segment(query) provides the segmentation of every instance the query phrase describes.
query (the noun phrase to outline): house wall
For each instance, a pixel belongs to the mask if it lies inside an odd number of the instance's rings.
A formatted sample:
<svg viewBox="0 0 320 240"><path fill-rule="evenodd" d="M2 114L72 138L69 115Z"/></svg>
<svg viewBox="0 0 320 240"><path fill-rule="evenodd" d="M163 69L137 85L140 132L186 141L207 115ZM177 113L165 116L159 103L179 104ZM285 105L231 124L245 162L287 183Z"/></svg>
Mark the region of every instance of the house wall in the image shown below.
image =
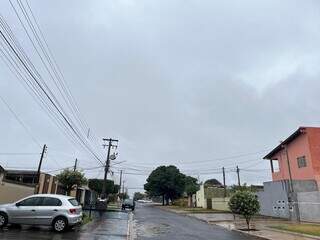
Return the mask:
<svg viewBox="0 0 320 240"><path fill-rule="evenodd" d="M256 194L260 203L260 213L261 215L274 217L284 218L288 219L289 218L288 195L288 182L286 181L278 181L274 182L265 182L264 185L264 191L258 192Z"/></svg>
<svg viewBox="0 0 320 240"><path fill-rule="evenodd" d="M229 196L228 198L229 193L227 191L227 196L226 198L222 197L224 196L224 189L215 187L204 188L204 185L202 184L196 194L196 206L199 207L207 209L208 205L207 201L211 201L212 203L212 209L223 210L227 211L228 210L229 210L228 204L229 200Z"/></svg>
<svg viewBox="0 0 320 240"><path fill-rule="evenodd" d="M196 192L196 206L199 207L203 208L207 208L207 204L204 194L204 185L202 185L204 184L200 185L200 189Z"/></svg>
<svg viewBox="0 0 320 240"><path fill-rule="evenodd" d="M224 211L228 211L229 209L228 203L230 198L228 197L224 198L212 198L212 209Z"/></svg>
<svg viewBox="0 0 320 240"><path fill-rule="evenodd" d="M12 183L6 181L2 181L2 177L0 180L0 204L11 203L16 201L20 199L28 196L34 194L34 187L30 187L30 186Z"/></svg>
<svg viewBox="0 0 320 240"><path fill-rule="evenodd" d="M307 128L308 138L310 151L312 160L313 171L314 177L320 187L320 144L320 129L318 128Z"/></svg>
<svg viewBox="0 0 320 240"><path fill-rule="evenodd" d="M284 218L289 219L289 218L296 219L295 212L290 211L288 202L289 192L289 180L282 180L280 181L264 182L264 191L258 192L256 194L260 203L260 214L267 216ZM296 180L292 182L295 193L294 196L298 196L303 193L306 194L310 192L318 191L318 187L316 181L312 180ZM299 199L296 200L299 202Z"/></svg>
<svg viewBox="0 0 320 240"><path fill-rule="evenodd" d="M313 192L303 192L297 193L298 204L299 208L300 218L301 221L314 222L320 222L320 193L319 191L315 191Z"/></svg>
<svg viewBox="0 0 320 240"><path fill-rule="evenodd" d="M56 177L53 176L48 174L42 173L40 174L39 183L39 189L38 193L43 194L47 194L45 193L52 194L57 194L57 182L58 184Z"/></svg>
<svg viewBox="0 0 320 240"><path fill-rule="evenodd" d="M310 148L309 147L308 132L302 134L295 139L287 145L288 157L289 157L290 167L292 179L299 180L304 180L315 179L314 175L313 164L311 156ZM273 159L278 159L280 171L272 173L272 177L273 181L286 180L290 179L289 170L287 160L286 150L284 149L273 156ZM307 166L303 168L298 168L297 158L302 156L306 156Z"/></svg>

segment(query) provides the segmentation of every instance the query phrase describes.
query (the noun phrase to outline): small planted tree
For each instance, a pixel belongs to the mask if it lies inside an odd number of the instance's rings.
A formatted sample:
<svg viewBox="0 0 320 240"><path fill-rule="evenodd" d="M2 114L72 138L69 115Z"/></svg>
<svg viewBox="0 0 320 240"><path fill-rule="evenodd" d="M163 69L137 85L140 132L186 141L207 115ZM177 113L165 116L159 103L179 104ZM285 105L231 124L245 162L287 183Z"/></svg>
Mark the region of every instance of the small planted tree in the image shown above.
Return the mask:
<svg viewBox="0 0 320 240"><path fill-rule="evenodd" d="M67 195L70 195L71 190L72 190L77 186L79 186L87 183L87 179L84 176L84 174L78 171L72 171L67 169L58 174L57 176L59 183L61 183L62 186L65 191L66 191Z"/></svg>
<svg viewBox="0 0 320 240"><path fill-rule="evenodd" d="M257 198L252 192L246 191L238 191L234 194L233 194L229 201L229 207L231 211L235 214L237 214L241 215L245 218L247 226L248 232L250 229L250 222L252 217L259 212L260 208L260 206L259 202Z"/></svg>

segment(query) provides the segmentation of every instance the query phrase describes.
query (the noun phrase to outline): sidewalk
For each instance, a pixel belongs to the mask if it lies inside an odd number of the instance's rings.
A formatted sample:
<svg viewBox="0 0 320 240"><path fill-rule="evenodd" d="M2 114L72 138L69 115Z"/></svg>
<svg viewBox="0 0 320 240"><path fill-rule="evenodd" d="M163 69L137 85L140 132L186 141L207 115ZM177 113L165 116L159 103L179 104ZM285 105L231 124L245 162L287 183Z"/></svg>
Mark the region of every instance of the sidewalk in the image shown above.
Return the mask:
<svg viewBox="0 0 320 240"><path fill-rule="evenodd" d="M110 212L104 212L100 213L98 212L94 212L95 216L94 221L83 228L80 232L78 239L99 239L120 240L124 240L128 238L128 231L129 213L125 212L115 211Z"/></svg>
<svg viewBox="0 0 320 240"><path fill-rule="evenodd" d="M285 223L291 223L287 221L279 219L269 219L257 218L252 221L252 225L258 230L249 232L238 230L239 229L245 229L246 227L245 221L237 217L235 221L233 214L229 213L191 213L187 211L165 207L161 206L160 208L164 210L187 216L212 224L225 228L231 231L236 231L245 234L257 237L261 239L274 240L312 240L316 239L320 240L320 237L312 236L298 233L294 233L270 228L270 226L274 226Z"/></svg>

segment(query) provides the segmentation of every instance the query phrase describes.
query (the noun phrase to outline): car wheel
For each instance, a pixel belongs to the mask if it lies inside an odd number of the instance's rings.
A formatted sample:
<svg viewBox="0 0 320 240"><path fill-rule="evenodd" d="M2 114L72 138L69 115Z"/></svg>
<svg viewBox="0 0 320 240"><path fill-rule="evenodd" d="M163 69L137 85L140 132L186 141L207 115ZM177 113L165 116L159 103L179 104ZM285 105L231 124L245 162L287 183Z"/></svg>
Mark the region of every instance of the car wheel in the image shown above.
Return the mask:
<svg viewBox="0 0 320 240"><path fill-rule="evenodd" d="M68 226L67 220L66 219L62 217L59 217L54 220L52 226L53 224L53 227L54 231L58 232L62 232L66 230Z"/></svg>
<svg viewBox="0 0 320 240"><path fill-rule="evenodd" d="M1 212L0 213L0 228L5 227L8 223L8 218L6 214Z"/></svg>

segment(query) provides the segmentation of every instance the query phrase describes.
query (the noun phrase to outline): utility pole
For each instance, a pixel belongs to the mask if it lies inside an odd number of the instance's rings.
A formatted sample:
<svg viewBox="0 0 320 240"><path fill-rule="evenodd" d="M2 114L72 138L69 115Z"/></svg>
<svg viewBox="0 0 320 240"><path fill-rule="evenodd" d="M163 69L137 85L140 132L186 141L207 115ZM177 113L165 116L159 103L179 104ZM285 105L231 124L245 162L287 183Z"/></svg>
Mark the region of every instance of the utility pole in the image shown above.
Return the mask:
<svg viewBox="0 0 320 240"><path fill-rule="evenodd" d="M37 184L35 188L35 194L39 193L39 189L40 187L39 183L40 181L40 177L41 167L44 156L45 153L47 148L46 144L44 144L41 155L38 167L37 174Z"/></svg>
<svg viewBox="0 0 320 240"><path fill-rule="evenodd" d="M75 172L77 168L77 165L78 161L76 157L74 167L73 171Z"/></svg>
<svg viewBox="0 0 320 240"><path fill-rule="evenodd" d="M224 167L222 168L223 174L223 179L224 193L224 198L226 198L226 187L225 174L225 168Z"/></svg>
<svg viewBox="0 0 320 240"><path fill-rule="evenodd" d="M120 170L120 179L119 190L119 194L121 194L122 178L123 170Z"/></svg>
<svg viewBox="0 0 320 240"><path fill-rule="evenodd" d="M118 140L109 138L109 139L104 138L104 139L102 140L107 142L107 144L103 144L103 148L108 147L107 157L106 161L104 177L103 185L102 190L101 198L104 199L106 198L106 190L107 174L109 170L110 164L110 152L111 148L117 147L117 145L113 145L113 142L118 142Z"/></svg>
<svg viewBox="0 0 320 240"><path fill-rule="evenodd" d="M124 199L125 195L124 197L125 191L124 185L125 181L123 180L122 188L122 192L123 196L122 195L122 200L124 200Z"/></svg>
<svg viewBox="0 0 320 240"><path fill-rule="evenodd" d="M238 186L241 186L240 179L240 173L239 175L240 170L238 166L236 166L236 169L238 181Z"/></svg>
<svg viewBox="0 0 320 240"><path fill-rule="evenodd" d="M299 207L297 203L297 197L294 192L293 180L292 177L290 161L288 152L288 148L287 145L284 145L283 147L285 150L287 163L288 167L289 177L289 207L295 212L296 218L297 221L300 222L300 212ZM292 216L291 217L292 219Z"/></svg>

